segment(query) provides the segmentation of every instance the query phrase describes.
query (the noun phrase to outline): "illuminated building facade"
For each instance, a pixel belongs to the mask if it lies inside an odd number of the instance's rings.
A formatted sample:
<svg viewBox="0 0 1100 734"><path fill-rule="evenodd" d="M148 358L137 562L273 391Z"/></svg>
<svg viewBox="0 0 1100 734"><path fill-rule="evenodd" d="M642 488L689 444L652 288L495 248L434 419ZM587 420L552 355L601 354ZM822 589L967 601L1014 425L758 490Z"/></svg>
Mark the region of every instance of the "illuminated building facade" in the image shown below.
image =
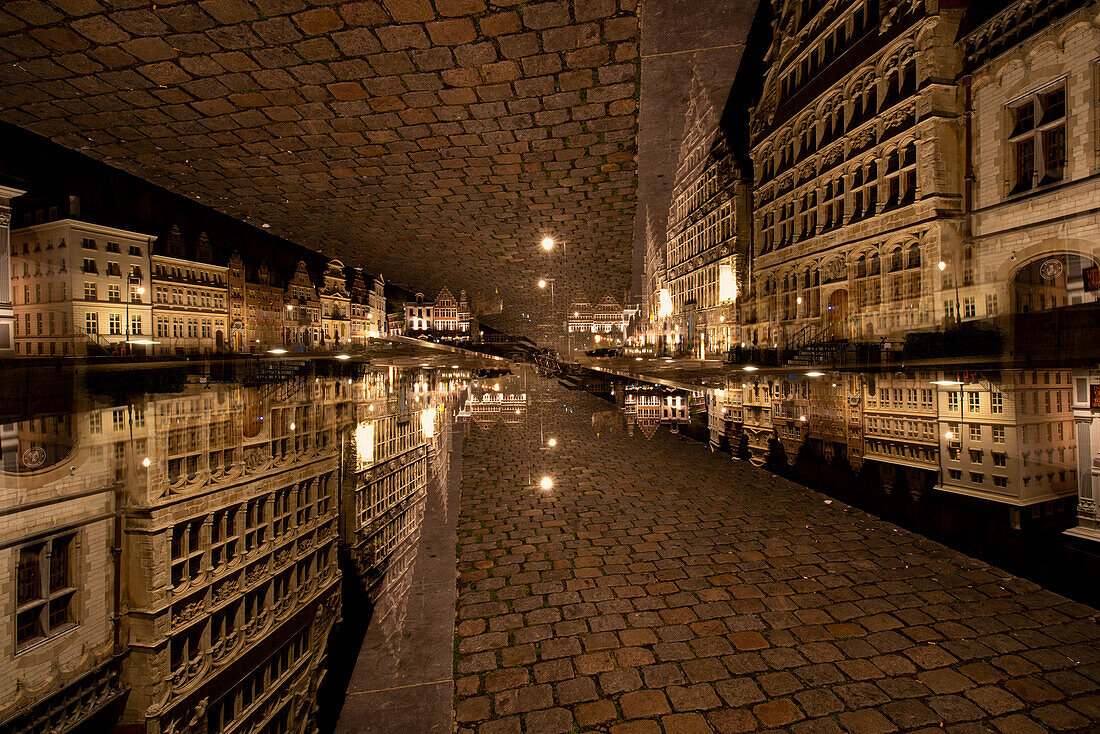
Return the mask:
<svg viewBox="0 0 1100 734"><path fill-rule="evenodd" d="M351 339L351 297L348 291L342 262L338 260L330 260L323 275L323 284L318 293L321 302L322 338L325 346L336 349L349 343Z"/></svg>
<svg viewBox="0 0 1100 734"><path fill-rule="evenodd" d="M776 5L776 25L761 99L750 115L751 156L754 170L754 282L742 316L751 325L744 341L769 347L851 339L871 340L934 326L943 313L932 314L941 289L935 264L962 236L962 167L957 120L962 110L954 82L962 61L955 40L963 10L943 3L923 5L856 0L833 4L787 0Z"/></svg>
<svg viewBox="0 0 1100 734"><path fill-rule="evenodd" d="M738 337L735 303L749 273L750 209L751 197L749 184L735 160L726 136L719 128L719 112L696 73L693 79L665 236L668 290L671 301L671 321L676 351L699 356L727 350Z"/></svg>
<svg viewBox="0 0 1100 734"><path fill-rule="evenodd" d="M284 299L284 319L285 343L289 346L300 346L308 348L322 345L322 325L321 302L316 285L312 281L307 267L304 261L299 261L293 275L286 288Z"/></svg>
<svg viewBox="0 0 1100 734"><path fill-rule="evenodd" d="M162 251L151 254L153 338L157 343L156 353L167 354L208 353L229 349L229 267L213 264L210 244L205 234L200 235L195 245L195 258L187 258L180 233L175 227L162 246Z"/></svg>
<svg viewBox="0 0 1100 734"><path fill-rule="evenodd" d="M341 610L336 548L340 434L350 418L349 387L343 380L310 378L258 389L231 385L185 390L182 395L150 398L127 407L131 422L140 419L145 439L135 443L122 513L126 591L125 634L130 649L123 679L130 691L121 723L164 733L197 725L211 733L253 729L300 730L312 716L328 635ZM144 447L149 465L138 454Z"/></svg>
<svg viewBox="0 0 1100 734"><path fill-rule="evenodd" d="M150 252L154 237L69 219L63 219L11 231L10 282L15 314L15 357L82 356L124 349L129 338L151 340L154 331L150 299L154 296L150 274Z"/></svg>

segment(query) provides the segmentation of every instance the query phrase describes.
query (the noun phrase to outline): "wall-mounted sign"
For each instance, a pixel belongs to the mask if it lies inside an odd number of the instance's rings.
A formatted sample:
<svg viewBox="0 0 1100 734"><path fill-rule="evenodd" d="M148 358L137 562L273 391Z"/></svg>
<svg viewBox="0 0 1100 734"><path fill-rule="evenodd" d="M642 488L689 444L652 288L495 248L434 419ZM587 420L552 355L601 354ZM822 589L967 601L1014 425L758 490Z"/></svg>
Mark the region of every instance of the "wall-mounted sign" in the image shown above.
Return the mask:
<svg viewBox="0 0 1100 734"><path fill-rule="evenodd" d="M1061 260L1054 258L1050 258L1042 263L1040 267L1040 275L1043 279L1050 280L1054 280L1061 276L1064 270L1064 266Z"/></svg>
<svg viewBox="0 0 1100 734"><path fill-rule="evenodd" d="M1100 410L1100 384L1090 384L1090 408L1094 410Z"/></svg>
<svg viewBox="0 0 1100 734"><path fill-rule="evenodd" d="M22 455L22 462L28 469L36 469L40 467L44 464L46 457L46 451L41 447L35 446L24 451Z"/></svg>

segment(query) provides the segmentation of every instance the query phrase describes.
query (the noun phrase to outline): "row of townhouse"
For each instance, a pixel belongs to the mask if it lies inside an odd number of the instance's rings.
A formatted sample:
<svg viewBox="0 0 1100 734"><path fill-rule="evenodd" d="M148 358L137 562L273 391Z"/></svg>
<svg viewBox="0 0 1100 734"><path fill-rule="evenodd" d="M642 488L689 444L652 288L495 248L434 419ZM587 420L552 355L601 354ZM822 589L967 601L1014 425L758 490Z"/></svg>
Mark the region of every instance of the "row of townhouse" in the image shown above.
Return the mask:
<svg viewBox="0 0 1100 734"><path fill-rule="evenodd" d="M341 615L340 547L350 552L364 585L383 580L419 530L428 483L449 465L450 422L469 373L388 370L362 373L346 367L340 375L303 372L294 379L263 386L185 381L166 393L100 396L90 393L83 372L66 370L67 387L51 376L52 387L0 414L0 480L6 488L0 532L0 585L11 590L11 609L0 617L0 655L10 663L0 686L0 729L7 731L109 731L114 726L157 734L171 732L312 731L332 632Z"/></svg>
<svg viewBox="0 0 1100 734"><path fill-rule="evenodd" d="M166 354L207 353L223 351L256 352L287 345L334 349L362 343L387 332L384 283L380 275L367 286L367 278L358 268L351 271L350 286L342 262L330 260L317 287L304 262L300 262L287 288L265 263L251 268L235 252L226 265L216 264L211 244L205 234L200 234L189 252L177 227L160 242L151 236L71 219L63 219L10 231L0 226L4 242L0 282L0 353L18 357L77 356L106 351ZM5 298L12 308L8 321Z"/></svg>
<svg viewBox="0 0 1100 734"><path fill-rule="evenodd" d="M870 373L827 371L768 373L752 370L709 395L711 442L718 446L724 438L736 449L743 445L753 465L784 461L792 465L801 454L823 464L842 463L856 470L871 468L887 493L901 487L918 498L931 489L986 501L1037 517L1072 509L1082 471L1075 431L1073 370L1053 369L1004 369L970 373L924 370Z"/></svg>
<svg viewBox="0 0 1100 734"><path fill-rule="evenodd" d="M457 300L445 285L439 293L434 301L427 301L423 293L416 293L413 300L404 303L404 333L411 334L437 332L462 338L471 334L471 315L470 304L465 290L461 291Z"/></svg>

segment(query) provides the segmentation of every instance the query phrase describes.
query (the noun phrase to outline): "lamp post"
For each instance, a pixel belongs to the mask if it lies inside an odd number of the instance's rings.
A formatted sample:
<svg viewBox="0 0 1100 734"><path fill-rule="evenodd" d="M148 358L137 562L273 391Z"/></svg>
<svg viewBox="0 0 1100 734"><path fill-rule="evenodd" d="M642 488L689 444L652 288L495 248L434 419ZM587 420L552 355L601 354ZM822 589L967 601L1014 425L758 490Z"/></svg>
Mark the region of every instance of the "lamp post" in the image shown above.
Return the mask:
<svg viewBox="0 0 1100 734"><path fill-rule="evenodd" d="M541 289L545 289L548 283L551 289L552 305L552 311L554 308L554 286L555 280L553 277L548 279L540 279L538 282L538 287Z"/></svg>
<svg viewBox="0 0 1100 734"><path fill-rule="evenodd" d="M550 236L545 236L541 241L540 245L543 250L550 255L558 243ZM567 349L568 358L571 364L573 360L571 344L571 328L566 317ZM567 241L561 241L562 251L562 262L561 271L564 276L567 272ZM553 307L553 285L551 285L552 290L552 309ZM550 279L552 284L554 280Z"/></svg>
<svg viewBox="0 0 1100 734"><path fill-rule="evenodd" d="M287 315L286 321L288 322L284 330L284 342L286 346L290 346L290 336L292 327L289 322L293 314L293 305L287 303L286 307Z"/></svg>

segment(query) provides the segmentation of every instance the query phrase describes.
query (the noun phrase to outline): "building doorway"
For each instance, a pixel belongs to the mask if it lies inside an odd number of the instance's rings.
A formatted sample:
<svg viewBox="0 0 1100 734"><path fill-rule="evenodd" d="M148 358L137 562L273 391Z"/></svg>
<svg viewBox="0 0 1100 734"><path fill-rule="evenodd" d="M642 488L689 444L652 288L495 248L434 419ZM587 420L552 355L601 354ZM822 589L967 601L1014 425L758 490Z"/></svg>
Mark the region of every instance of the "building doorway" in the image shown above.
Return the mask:
<svg viewBox="0 0 1100 734"><path fill-rule="evenodd" d="M845 330L848 314L848 295L847 290L842 288L834 291L830 294L827 309L826 326L831 327L834 338L844 338L846 335Z"/></svg>

